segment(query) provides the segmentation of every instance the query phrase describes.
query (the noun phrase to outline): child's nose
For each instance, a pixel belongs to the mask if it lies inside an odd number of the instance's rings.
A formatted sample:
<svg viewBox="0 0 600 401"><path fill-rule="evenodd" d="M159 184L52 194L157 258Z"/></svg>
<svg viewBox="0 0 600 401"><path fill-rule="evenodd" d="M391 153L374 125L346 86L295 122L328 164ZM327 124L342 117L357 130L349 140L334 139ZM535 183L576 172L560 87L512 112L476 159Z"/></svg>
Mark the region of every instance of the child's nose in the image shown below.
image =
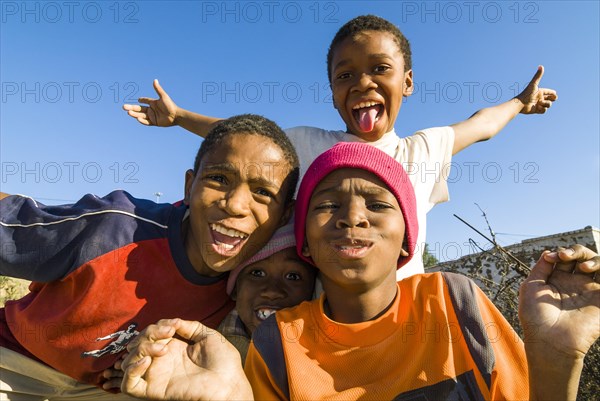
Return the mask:
<svg viewBox="0 0 600 401"><path fill-rule="evenodd" d="M261 294L262 297L270 300L284 298L286 295L283 285L276 280L268 280L262 289Z"/></svg>
<svg viewBox="0 0 600 401"><path fill-rule="evenodd" d="M345 212L341 214L340 218L337 220L336 225L337 228L349 228L356 227L365 228L369 227L369 222L364 212L360 207L351 205L347 208Z"/></svg>
<svg viewBox="0 0 600 401"><path fill-rule="evenodd" d="M355 85L355 89L357 90L364 91L376 88L378 86L377 85L372 78L371 74L365 73L363 73L358 76L358 79Z"/></svg>
<svg viewBox="0 0 600 401"><path fill-rule="evenodd" d="M246 188L238 187L227 193L225 197L220 204L223 210L225 210L229 215L234 216L242 216L248 214L249 209L252 195Z"/></svg>

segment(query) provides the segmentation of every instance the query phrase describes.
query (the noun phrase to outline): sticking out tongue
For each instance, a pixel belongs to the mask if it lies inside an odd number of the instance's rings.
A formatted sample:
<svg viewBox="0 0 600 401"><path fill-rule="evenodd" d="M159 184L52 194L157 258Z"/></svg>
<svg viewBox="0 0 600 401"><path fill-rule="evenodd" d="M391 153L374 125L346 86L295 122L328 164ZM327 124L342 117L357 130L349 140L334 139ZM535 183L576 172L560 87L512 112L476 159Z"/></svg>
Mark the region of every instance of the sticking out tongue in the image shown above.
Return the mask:
<svg viewBox="0 0 600 401"><path fill-rule="evenodd" d="M358 122L361 129L366 132L369 132L373 130L376 120L377 115L379 111L379 106L371 106L369 107L362 108L358 110L359 115Z"/></svg>
<svg viewBox="0 0 600 401"><path fill-rule="evenodd" d="M242 239L238 237L232 237L215 231L212 232L213 238L214 240L222 244L224 244L228 245L232 247L238 244L242 241Z"/></svg>

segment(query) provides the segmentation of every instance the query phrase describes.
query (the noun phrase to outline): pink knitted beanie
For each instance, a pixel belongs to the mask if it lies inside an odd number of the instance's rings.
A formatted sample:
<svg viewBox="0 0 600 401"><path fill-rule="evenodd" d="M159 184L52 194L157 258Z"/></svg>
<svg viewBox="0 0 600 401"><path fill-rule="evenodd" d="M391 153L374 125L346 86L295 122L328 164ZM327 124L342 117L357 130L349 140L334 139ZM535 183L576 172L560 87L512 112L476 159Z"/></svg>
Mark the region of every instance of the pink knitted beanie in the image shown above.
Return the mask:
<svg viewBox="0 0 600 401"><path fill-rule="evenodd" d="M265 259L282 250L295 246L295 240L293 226L290 222L288 225L279 228L273 235L267 244L257 252L257 253L247 260L243 262L230 272L227 283L226 292L231 295L235 286L237 278L242 270L249 265L258 261Z"/></svg>
<svg viewBox="0 0 600 401"><path fill-rule="evenodd" d="M295 220L294 227L297 251L300 257L314 265L313 259L302 255L302 250L305 240L305 228L308 206L315 187L329 174L335 170L343 168L355 168L365 170L374 174L386 184L388 188L397 199L405 221L405 243L409 256L400 258L398 262L398 268L406 264L414 254L418 231L417 213L414 190L406 172L400 163L382 151L369 144L358 142L345 142L337 144L317 157L310 166L301 181L295 206Z"/></svg>

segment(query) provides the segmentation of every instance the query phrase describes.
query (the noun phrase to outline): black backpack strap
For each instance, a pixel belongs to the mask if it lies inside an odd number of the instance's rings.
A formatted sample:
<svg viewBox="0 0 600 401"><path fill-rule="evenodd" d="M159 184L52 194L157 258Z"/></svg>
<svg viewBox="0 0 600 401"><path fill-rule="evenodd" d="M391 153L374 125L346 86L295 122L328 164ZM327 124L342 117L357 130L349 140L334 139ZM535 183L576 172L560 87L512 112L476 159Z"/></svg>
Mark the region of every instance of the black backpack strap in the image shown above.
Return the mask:
<svg viewBox="0 0 600 401"><path fill-rule="evenodd" d="M258 326L253 335L252 339L254 346L266 364L276 384L289 401L290 398L288 378L281 336L274 313Z"/></svg>
<svg viewBox="0 0 600 401"><path fill-rule="evenodd" d="M468 347L471 354L489 389L491 382L491 376L493 368L495 364L495 354L487 335L485 325L481 317L476 299L476 294L477 288L475 283L465 276L458 274L446 272L441 272L442 275L447 285L452 303Z"/></svg>

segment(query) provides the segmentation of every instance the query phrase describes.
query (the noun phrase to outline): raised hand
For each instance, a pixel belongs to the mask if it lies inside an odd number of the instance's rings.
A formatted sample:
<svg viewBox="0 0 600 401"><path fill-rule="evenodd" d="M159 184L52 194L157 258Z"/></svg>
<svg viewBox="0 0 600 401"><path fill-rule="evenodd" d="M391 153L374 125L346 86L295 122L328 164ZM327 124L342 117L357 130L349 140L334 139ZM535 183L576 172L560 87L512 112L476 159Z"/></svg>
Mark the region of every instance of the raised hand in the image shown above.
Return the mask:
<svg viewBox="0 0 600 401"><path fill-rule="evenodd" d="M124 393L137 397L156 399L183 400L223 400L227 399L246 400L253 400L252 390L243 370L239 353L222 335L198 322L193 322L173 319L160 321L155 325L150 326L128 345L129 356L124 360L122 366L125 372L121 388Z"/></svg>
<svg viewBox="0 0 600 401"><path fill-rule="evenodd" d="M527 86L516 98L523 103L523 107L520 112L523 114L544 114L558 98L556 91L552 89L544 88L540 88L539 85L544 72L544 66L538 66L538 68L532 79Z"/></svg>
<svg viewBox="0 0 600 401"><path fill-rule="evenodd" d="M581 245L575 245L569 248L561 248L554 252L545 251L521 287L519 299L519 315L525 331L525 343L542 344L546 352L556 351L573 359L581 359L600 335L600 256Z"/></svg>
<svg viewBox="0 0 600 401"><path fill-rule="evenodd" d="M136 118L142 124L152 126L168 127L176 124L176 119L178 115L178 107L160 85L156 78L153 82L154 88L159 97L158 99L143 97L138 98L139 103L147 104L147 106L139 105L124 104L123 109L127 111L130 116Z"/></svg>

